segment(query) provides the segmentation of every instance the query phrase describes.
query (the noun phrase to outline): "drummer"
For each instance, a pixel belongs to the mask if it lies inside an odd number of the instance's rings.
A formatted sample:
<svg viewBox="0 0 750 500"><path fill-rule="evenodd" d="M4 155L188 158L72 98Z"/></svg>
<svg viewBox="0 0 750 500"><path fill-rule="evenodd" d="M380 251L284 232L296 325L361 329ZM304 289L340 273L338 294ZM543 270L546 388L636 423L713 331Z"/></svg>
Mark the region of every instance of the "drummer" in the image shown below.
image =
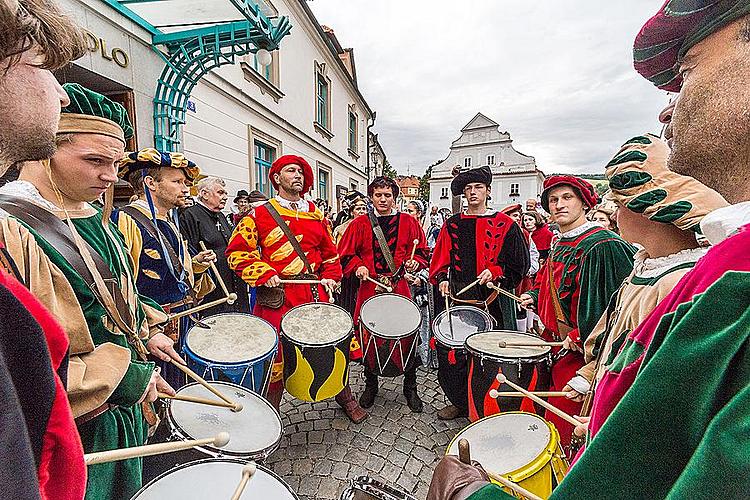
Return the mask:
<svg viewBox="0 0 750 500"><path fill-rule="evenodd" d="M399 213L394 206L399 193L398 184L391 178L378 176L368 185L368 193L373 205L373 210L353 220L338 246L345 275L354 275L362 281L359 288L354 317L355 325L358 321L360 309L364 301L383 290L367 278L392 287L394 293L411 298L408 282L404 278L405 272L413 273L427 266L427 248L424 232L415 218L406 213ZM422 412L423 404L417 392L416 370L419 357L415 356L409 366L404 367L404 382L403 391L410 409L416 413ZM378 392L378 376L365 368L366 387L360 398L360 405L364 408L371 407Z"/></svg>
<svg viewBox="0 0 750 500"><path fill-rule="evenodd" d="M496 321L497 329L516 330L515 304L497 300L497 293L484 286L491 281L503 288L511 290L517 286L529 270L529 250L520 227L508 216L487 207L487 199L491 192L492 173L488 165L458 173L450 185L453 196L465 195L467 202L467 212L454 215L447 220L439 234L430 267L430 280L439 285L440 292L445 296L450 294L456 302L474 305L487 310ZM449 420L468 415L468 378L466 357L462 352L439 353L438 362L438 381L451 404L438 411L438 419ZM456 293L478 278L479 283L456 298Z"/></svg>
<svg viewBox="0 0 750 500"><path fill-rule="evenodd" d="M183 207L189 194L189 188L201 172L199 168L180 153L167 153L149 148L129 153L121 160L118 176L131 184L138 198L125 207L115 211L112 217L123 236L134 265L134 275L139 292L160 304L166 313L175 313L195 306L197 301L214 286L205 272L216 257L212 250L203 251L191 258L186 242L178 229L174 210ZM189 326L189 317L167 322L164 333L175 342L177 351L181 352L183 337ZM185 384L185 375L170 363L158 361L165 379L176 389ZM196 275L200 275L200 279L196 281Z"/></svg>
<svg viewBox="0 0 750 500"><path fill-rule="evenodd" d="M330 231L323 219L323 213L314 204L302 198L314 185L313 171L307 161L299 156L285 155L276 160L270 169L269 180L279 194L242 219L233 232L226 251L229 267L252 287L258 287L253 314L267 320L278 332L283 315L293 307L315 301L326 301L342 276L341 263ZM278 410L283 392L283 350L279 348L272 370L268 399ZM360 409L348 385L335 399L353 422L358 423L367 418L367 413ZM320 280L320 285L281 283L285 280L306 279ZM295 241L291 242L284 230L289 231ZM283 221L285 228L278 225L277 219Z"/></svg>

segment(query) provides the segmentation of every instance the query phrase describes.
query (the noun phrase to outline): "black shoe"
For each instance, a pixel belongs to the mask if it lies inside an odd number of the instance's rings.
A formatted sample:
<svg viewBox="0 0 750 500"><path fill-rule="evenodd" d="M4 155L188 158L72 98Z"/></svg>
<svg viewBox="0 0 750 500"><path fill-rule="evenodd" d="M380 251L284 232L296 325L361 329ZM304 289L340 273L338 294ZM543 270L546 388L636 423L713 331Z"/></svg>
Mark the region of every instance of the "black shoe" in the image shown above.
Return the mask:
<svg viewBox="0 0 750 500"><path fill-rule="evenodd" d="M423 403L418 394L416 387L412 387L408 388L404 388L404 395L406 399L408 405L412 412L417 413L421 413L423 410Z"/></svg>
<svg viewBox="0 0 750 500"><path fill-rule="evenodd" d="M372 386L366 385L364 390L360 396L359 401L360 406L366 409L372 407L374 403L375 398L378 392L377 386Z"/></svg>

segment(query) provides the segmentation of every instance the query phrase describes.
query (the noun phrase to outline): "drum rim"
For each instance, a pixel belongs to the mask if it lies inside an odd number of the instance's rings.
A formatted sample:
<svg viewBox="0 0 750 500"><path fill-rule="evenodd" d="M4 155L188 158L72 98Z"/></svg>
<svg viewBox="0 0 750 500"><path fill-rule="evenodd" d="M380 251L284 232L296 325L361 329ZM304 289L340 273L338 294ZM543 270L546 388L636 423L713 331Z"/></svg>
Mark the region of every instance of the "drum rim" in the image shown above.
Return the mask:
<svg viewBox="0 0 750 500"><path fill-rule="evenodd" d="M456 443L464 431L486 420L497 418L506 415L517 414L528 415L540 419L550 429L550 438L548 443L534 459L530 461L525 465L507 473L496 472L502 476L514 482L520 482L534 475L544 468L545 465L551 462L554 458L555 453L560 444L560 440L559 433L553 424L541 416L534 413L519 411L508 411L486 416L468 425L460 430L449 443L446 448L445 455L448 455L454 443Z"/></svg>
<svg viewBox="0 0 750 500"><path fill-rule="evenodd" d="M264 458L269 456L279 448L284 432L283 422L278 411L261 395L241 385L222 381L206 381L210 384L214 384L238 387L246 391L251 393L271 409L279 424L280 432L278 437L274 443L268 447L253 453L230 451L223 448L214 447L206 445L194 448L214 458L220 458L223 456L239 458ZM174 400L166 399L166 416L172 435L176 435L183 440L197 439L190 435L177 423L172 411L172 405ZM175 391L178 393L188 387L199 385L198 381L184 385Z"/></svg>
<svg viewBox="0 0 750 500"><path fill-rule="evenodd" d="M377 293L364 301L361 305L359 311L359 321L358 321L360 328L365 328L368 332L377 337L392 340L397 340L402 339L414 334L420 330L422 322L421 317L421 313L418 307L411 298L395 293ZM380 333L366 326L362 320L362 311L367 303L382 296L394 296L407 301L413 305L417 312L420 319L415 328L410 332L400 336L391 336Z"/></svg>
<svg viewBox="0 0 750 500"><path fill-rule="evenodd" d="M206 458L180 464L162 473L141 487L131 500L135 500L151 486L171 473L181 469L202 464L208 462L217 462L236 463L246 465L252 463L258 468L275 479L289 491L294 499L299 500L299 496L292 490L291 486L287 483L276 473L263 465L257 463L250 460L243 459L239 457L216 457L214 458Z"/></svg>
<svg viewBox="0 0 750 500"><path fill-rule="evenodd" d="M454 344L449 343L441 339L441 336L436 334L437 330L436 325L438 325L440 320L446 316L447 310L443 310L434 318L431 324L431 332L437 343L439 343L450 349L463 349L465 340ZM480 333L486 331L493 331L492 329L495 325L495 319L486 311L477 307L469 305L462 305L458 306L453 306L449 309L452 311L457 310L471 310L479 312L484 318L489 320L491 330L482 330L473 333Z"/></svg>
<svg viewBox="0 0 750 500"><path fill-rule="evenodd" d="M464 342L464 348L466 352L473 356L479 357L483 359L488 359L500 362L516 362L520 360L526 362L533 363L542 361L546 358L551 355L551 348L547 347L547 352L532 356L517 357L511 356L501 356L489 353L483 352L471 347L468 343L469 339L476 335L494 332L500 332L515 333L527 336L535 339L544 340L534 335L524 332L509 330L489 330L482 332L476 332L468 336Z"/></svg>
<svg viewBox="0 0 750 500"><path fill-rule="evenodd" d="M264 319L248 313L233 313L221 313L208 316L202 320L218 316L225 316L230 315L235 316L239 315L244 316L250 316L258 319L267 324L274 334L274 343L271 350L254 358L233 362L226 362L218 361L203 357L190 348L189 341L191 331L195 328L201 328L196 324L191 326L186 333L185 337L183 350L199 360L204 361L213 366L239 367L245 365L252 364L265 359L270 356L273 357L278 349L278 335L275 334L276 330L271 323Z"/></svg>
<svg viewBox="0 0 750 500"><path fill-rule="evenodd" d="M279 335L298 346L314 348L315 347L326 347L335 346L353 335L354 331L354 326L351 314L342 307L338 305L324 302L307 302L309 303L300 304L290 309L283 315L279 325ZM311 304L319 304L324 305L327 307L333 307L343 311L350 320L351 326L348 332L336 340L334 340L324 344L313 344L299 340L288 335L283 329L283 323L288 314L296 309L301 308L304 306L308 306Z"/></svg>

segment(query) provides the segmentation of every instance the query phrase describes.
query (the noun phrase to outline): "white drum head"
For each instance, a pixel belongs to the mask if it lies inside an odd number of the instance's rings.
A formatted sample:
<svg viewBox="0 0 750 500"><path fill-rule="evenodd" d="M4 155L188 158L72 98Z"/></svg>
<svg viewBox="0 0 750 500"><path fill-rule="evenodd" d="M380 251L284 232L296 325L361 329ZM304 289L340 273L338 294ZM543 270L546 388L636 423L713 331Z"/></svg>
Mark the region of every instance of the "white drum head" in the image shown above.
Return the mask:
<svg viewBox="0 0 750 500"><path fill-rule="evenodd" d="M364 301L360 310L360 322L370 331L381 337L388 338L402 338L416 331L419 327L422 319L419 308L409 298L395 294L378 294Z"/></svg>
<svg viewBox="0 0 750 500"><path fill-rule="evenodd" d="M342 308L328 303L307 303L293 308L284 315L281 322L281 330L285 336L296 342L301 344L321 346L335 344L346 338L352 333L353 327L352 319L348 312Z"/></svg>
<svg viewBox="0 0 750 500"><path fill-rule="evenodd" d="M228 408L219 407L171 399L168 412L170 423L174 426L188 439L196 439L212 437L224 430L230 434L230 441L226 446L214 449L218 453L243 456L267 455L276 449L282 434L282 425L279 415L273 407L260 396L241 386L223 382L207 382L233 401L243 404L242 411L235 412ZM218 400L216 396L197 382L185 386L177 391L177 395L188 395L207 399Z"/></svg>
<svg viewBox="0 0 750 500"><path fill-rule="evenodd" d="M277 337L275 330L267 321L252 315L239 313L227 313L210 316L200 321L210 328L193 325L188 331L185 342L189 350L201 358L219 363L242 363L261 358L273 351L276 345Z"/></svg>
<svg viewBox="0 0 750 500"><path fill-rule="evenodd" d="M525 413L500 413L480 420L461 430L456 436L448 449L447 454L458 455L458 441L463 438L469 442L471 458L479 462L486 469L504 475L528 465L547 449L552 439L550 428L544 419L536 415Z"/></svg>
<svg viewBox="0 0 750 500"><path fill-rule="evenodd" d="M491 330L493 326L493 321L491 316L485 311L472 306L455 306L450 308L451 318L449 319L446 311L441 312L435 319L433 323L433 333L439 343L455 348L462 348L467 337L473 333Z"/></svg>
<svg viewBox="0 0 750 500"><path fill-rule="evenodd" d="M471 335L466 339L465 345L474 352L482 353L495 358L537 358L549 353L550 347L546 346L538 347L508 347L502 348L499 346L501 342L527 343L544 342L543 340L535 336L519 332L507 331L489 331L487 332L482 332Z"/></svg>
<svg viewBox="0 0 750 500"><path fill-rule="evenodd" d="M231 498L242 477L242 471L248 462L234 459L208 459L188 463L176 467L162 475L141 489L131 500L190 500L227 499ZM294 500L299 499L280 478L263 466L257 465L257 470L245 488L241 498L271 500Z"/></svg>

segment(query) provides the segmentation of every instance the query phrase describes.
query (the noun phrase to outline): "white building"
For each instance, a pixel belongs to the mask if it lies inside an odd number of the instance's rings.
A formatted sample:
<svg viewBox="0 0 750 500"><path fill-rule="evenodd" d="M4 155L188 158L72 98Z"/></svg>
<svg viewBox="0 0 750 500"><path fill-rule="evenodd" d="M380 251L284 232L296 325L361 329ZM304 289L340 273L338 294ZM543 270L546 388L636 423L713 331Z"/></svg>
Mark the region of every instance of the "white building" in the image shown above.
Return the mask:
<svg viewBox="0 0 750 500"><path fill-rule="evenodd" d="M481 113L477 113L475 117L461 129L461 136L452 143L448 157L433 167L430 182L430 203L439 207L451 209L452 203L450 188L454 168L467 169L489 165L493 173L490 206L497 209L516 203L522 203L528 198L538 199L543 189L544 174L537 168L534 157L525 155L515 150L508 132L500 132L498 124Z"/></svg>

